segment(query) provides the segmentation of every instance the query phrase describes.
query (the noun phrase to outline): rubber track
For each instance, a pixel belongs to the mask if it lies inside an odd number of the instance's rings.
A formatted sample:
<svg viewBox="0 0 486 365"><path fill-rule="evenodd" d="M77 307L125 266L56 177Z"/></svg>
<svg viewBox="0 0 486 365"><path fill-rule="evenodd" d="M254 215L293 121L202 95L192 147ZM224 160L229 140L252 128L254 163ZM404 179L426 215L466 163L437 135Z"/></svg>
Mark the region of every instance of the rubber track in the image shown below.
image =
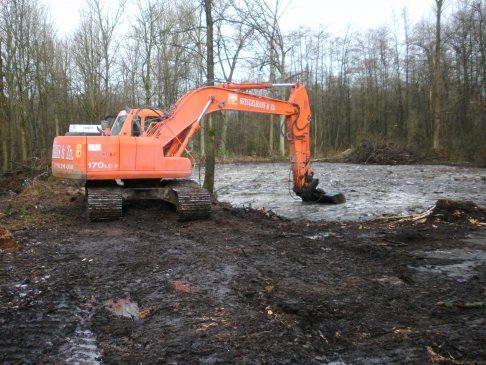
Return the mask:
<svg viewBox="0 0 486 365"><path fill-rule="evenodd" d="M209 217L211 210L211 196L207 190L198 186L197 183L190 181L181 181L167 185L176 193L178 202L177 203L178 219L182 221L201 219Z"/></svg>
<svg viewBox="0 0 486 365"><path fill-rule="evenodd" d="M95 188L91 187L86 189L87 203L87 212L88 220L93 221L115 220L122 217L123 206L122 189L114 187L110 188L102 187L104 188Z"/></svg>

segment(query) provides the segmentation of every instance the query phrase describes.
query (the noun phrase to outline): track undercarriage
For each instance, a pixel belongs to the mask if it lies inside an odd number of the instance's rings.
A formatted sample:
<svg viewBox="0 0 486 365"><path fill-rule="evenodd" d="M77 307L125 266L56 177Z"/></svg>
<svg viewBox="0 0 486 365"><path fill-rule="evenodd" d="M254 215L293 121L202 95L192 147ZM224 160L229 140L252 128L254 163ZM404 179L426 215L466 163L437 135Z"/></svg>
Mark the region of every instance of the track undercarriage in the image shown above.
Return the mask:
<svg viewBox="0 0 486 365"><path fill-rule="evenodd" d="M211 209L211 197L207 190L200 187L195 182L188 180L172 180L162 181L156 180L154 181L125 181L123 186L119 186L112 184L108 185L102 182L91 183L86 185L86 191L87 217L89 221L99 221L114 220L122 217L124 202L146 200L162 200L172 204L176 207L178 214L178 219L185 221L206 218L210 215Z"/></svg>

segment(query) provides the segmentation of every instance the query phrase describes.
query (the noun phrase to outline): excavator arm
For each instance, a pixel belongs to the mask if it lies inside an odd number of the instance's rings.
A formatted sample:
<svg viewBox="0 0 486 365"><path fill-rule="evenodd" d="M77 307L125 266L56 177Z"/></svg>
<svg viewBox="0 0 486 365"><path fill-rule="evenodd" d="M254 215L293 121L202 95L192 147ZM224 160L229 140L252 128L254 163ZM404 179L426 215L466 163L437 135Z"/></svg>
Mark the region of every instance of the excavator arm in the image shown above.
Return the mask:
<svg viewBox="0 0 486 365"><path fill-rule="evenodd" d="M298 83L282 85L275 85L268 83L260 83L256 84L227 84L198 88L187 93L178 101L170 112L168 117L159 123L154 123L143 135L159 139L167 152L166 157L181 157L190 140L200 127L204 115L217 111L230 110L279 115L285 115L293 178L293 191L306 202L334 203L341 203L345 201L343 194L329 195L317 188L318 180L313 177L310 161L310 134L311 114L308 95L304 86ZM290 86L290 96L288 101L250 94L242 90L267 89L278 86Z"/></svg>

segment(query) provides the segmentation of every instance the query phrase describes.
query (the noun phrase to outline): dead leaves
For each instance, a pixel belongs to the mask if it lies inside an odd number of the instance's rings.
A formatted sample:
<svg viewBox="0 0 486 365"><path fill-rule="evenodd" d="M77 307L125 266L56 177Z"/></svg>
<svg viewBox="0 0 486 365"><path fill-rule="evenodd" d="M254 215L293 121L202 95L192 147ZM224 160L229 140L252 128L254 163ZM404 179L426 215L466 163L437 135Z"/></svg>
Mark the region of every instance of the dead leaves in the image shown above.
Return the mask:
<svg viewBox="0 0 486 365"><path fill-rule="evenodd" d="M432 347L433 346L426 346L426 349L432 363L442 363L457 364L461 364L463 363L454 358L455 357L451 354L447 354L449 355L445 356L435 351Z"/></svg>
<svg viewBox="0 0 486 365"><path fill-rule="evenodd" d="M482 222L478 219L474 218L471 218L470 220L469 218L469 222L474 225L482 227L486 227L486 222Z"/></svg>
<svg viewBox="0 0 486 365"><path fill-rule="evenodd" d="M19 248L18 247L17 243L12 233L8 230L7 229L0 226L0 249L2 250L11 251L15 251Z"/></svg>

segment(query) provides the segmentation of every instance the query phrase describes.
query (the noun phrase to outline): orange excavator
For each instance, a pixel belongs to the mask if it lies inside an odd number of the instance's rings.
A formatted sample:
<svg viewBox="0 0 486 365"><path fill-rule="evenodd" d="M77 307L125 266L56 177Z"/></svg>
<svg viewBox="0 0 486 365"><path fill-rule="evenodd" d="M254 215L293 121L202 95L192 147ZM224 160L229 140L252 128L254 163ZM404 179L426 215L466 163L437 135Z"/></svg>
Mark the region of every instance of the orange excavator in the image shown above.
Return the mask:
<svg viewBox="0 0 486 365"><path fill-rule="evenodd" d="M304 86L300 84L281 84L260 83L256 84L224 84L198 88L186 93L167 111L153 107L143 107L120 111L111 128L99 129L99 135L71 134L54 138L52 154L52 172L55 177L85 180L88 219L92 221L120 219L124 201L147 199L161 199L175 205L181 220L204 218L210 214L211 202L209 192L188 179L192 173L192 160L183 156L194 134L198 131L205 115L217 111L232 110L285 116L293 177L293 191L306 202L339 204L345 201L344 194L328 195L317 187L318 181L312 174L310 162L310 130L311 114L308 95ZM288 101L251 94L244 90L290 86L290 96Z"/></svg>

